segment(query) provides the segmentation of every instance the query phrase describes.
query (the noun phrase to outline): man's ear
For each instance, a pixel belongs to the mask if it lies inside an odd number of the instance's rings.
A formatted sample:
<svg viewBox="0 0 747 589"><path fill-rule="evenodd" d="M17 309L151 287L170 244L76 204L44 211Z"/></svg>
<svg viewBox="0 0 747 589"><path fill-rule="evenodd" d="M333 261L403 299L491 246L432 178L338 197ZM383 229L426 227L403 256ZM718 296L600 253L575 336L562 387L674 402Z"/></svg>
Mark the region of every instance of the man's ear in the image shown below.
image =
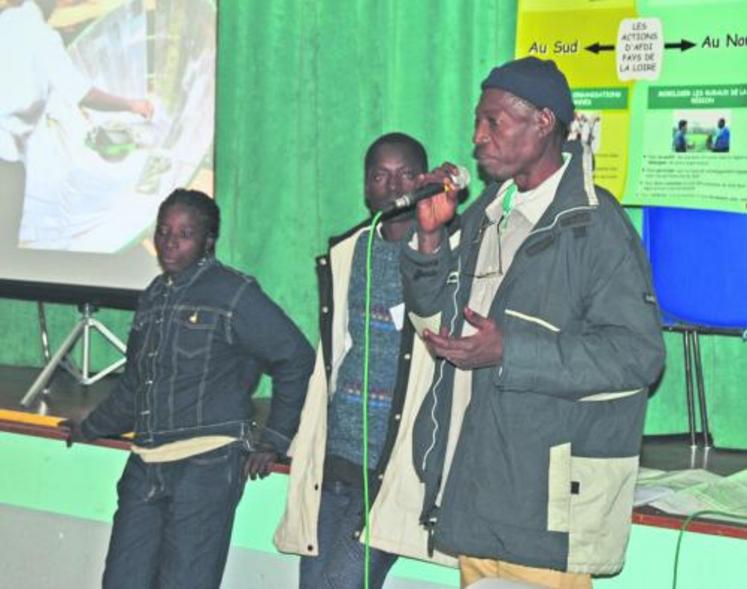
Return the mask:
<svg viewBox="0 0 747 589"><path fill-rule="evenodd" d="M550 109L546 107L538 110L537 114L538 128L541 136L544 137L549 135L552 133L556 123L556 118L555 113Z"/></svg>
<svg viewBox="0 0 747 589"><path fill-rule="evenodd" d="M210 254L214 253L216 240L214 236L208 235L205 241L204 254Z"/></svg>

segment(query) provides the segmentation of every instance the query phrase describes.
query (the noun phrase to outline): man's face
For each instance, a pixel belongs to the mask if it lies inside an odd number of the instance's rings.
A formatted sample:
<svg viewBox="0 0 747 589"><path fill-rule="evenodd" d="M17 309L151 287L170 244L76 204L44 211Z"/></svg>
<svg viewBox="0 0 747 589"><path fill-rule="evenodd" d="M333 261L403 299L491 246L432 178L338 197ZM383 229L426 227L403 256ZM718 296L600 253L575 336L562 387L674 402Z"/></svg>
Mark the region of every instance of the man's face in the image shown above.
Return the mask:
<svg viewBox="0 0 747 589"><path fill-rule="evenodd" d="M383 206L415 188L415 181L418 174L424 172L412 156L408 150L396 145L388 145L384 144L378 148L371 166L366 172L365 189L367 206L374 212L380 210Z"/></svg>
<svg viewBox="0 0 747 589"><path fill-rule="evenodd" d="M193 209L179 204L175 204L167 208L158 222L155 233L154 239L159 263L164 272L170 275L174 275L190 266L209 251L214 243L214 239L207 236L199 217Z"/></svg>
<svg viewBox="0 0 747 589"><path fill-rule="evenodd" d="M498 89L485 89L482 94L475 111L475 128L473 137L474 155L483 171L493 179L507 179L528 174L533 164L541 155L544 145L544 141L540 132L539 111L506 91Z"/></svg>

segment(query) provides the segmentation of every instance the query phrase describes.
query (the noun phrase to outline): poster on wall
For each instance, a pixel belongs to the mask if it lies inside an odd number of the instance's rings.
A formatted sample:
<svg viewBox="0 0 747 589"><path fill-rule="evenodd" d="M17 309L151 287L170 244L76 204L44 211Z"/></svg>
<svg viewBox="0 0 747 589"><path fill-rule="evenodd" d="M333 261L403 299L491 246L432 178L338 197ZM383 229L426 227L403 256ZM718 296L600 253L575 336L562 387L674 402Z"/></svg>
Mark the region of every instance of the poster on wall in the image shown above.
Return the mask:
<svg viewBox="0 0 747 589"><path fill-rule="evenodd" d="M594 153L595 181L609 190L627 205L673 206L747 212L747 20L747 0L713 0L706 3L693 0L567 0L561 3L551 0L519 0L516 55L553 59L567 76L572 89L577 113L569 131L572 137L584 141Z"/></svg>

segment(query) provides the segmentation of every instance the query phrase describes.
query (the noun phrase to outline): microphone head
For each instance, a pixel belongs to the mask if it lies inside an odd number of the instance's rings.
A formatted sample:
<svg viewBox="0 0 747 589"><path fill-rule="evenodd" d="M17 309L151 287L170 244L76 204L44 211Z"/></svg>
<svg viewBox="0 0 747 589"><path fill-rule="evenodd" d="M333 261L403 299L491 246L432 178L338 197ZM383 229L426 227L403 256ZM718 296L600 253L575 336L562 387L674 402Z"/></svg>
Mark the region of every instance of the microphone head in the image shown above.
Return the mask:
<svg viewBox="0 0 747 589"><path fill-rule="evenodd" d="M457 190L461 190L465 188L469 185L471 179L469 171L465 167L461 166L457 166L457 170L455 174L450 175L451 180Z"/></svg>

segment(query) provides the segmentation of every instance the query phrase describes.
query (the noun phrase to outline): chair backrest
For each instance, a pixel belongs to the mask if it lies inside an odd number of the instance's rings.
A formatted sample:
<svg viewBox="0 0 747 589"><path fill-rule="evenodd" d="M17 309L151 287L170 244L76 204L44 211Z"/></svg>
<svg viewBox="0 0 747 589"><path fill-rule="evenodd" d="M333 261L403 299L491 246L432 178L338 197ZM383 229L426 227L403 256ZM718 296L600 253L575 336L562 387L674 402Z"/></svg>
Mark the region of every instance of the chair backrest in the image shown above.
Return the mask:
<svg viewBox="0 0 747 589"><path fill-rule="evenodd" d="M663 207L647 207L643 213L643 241L651 263L655 289L666 323L682 322L695 325L725 328L747 328L747 214Z"/></svg>

